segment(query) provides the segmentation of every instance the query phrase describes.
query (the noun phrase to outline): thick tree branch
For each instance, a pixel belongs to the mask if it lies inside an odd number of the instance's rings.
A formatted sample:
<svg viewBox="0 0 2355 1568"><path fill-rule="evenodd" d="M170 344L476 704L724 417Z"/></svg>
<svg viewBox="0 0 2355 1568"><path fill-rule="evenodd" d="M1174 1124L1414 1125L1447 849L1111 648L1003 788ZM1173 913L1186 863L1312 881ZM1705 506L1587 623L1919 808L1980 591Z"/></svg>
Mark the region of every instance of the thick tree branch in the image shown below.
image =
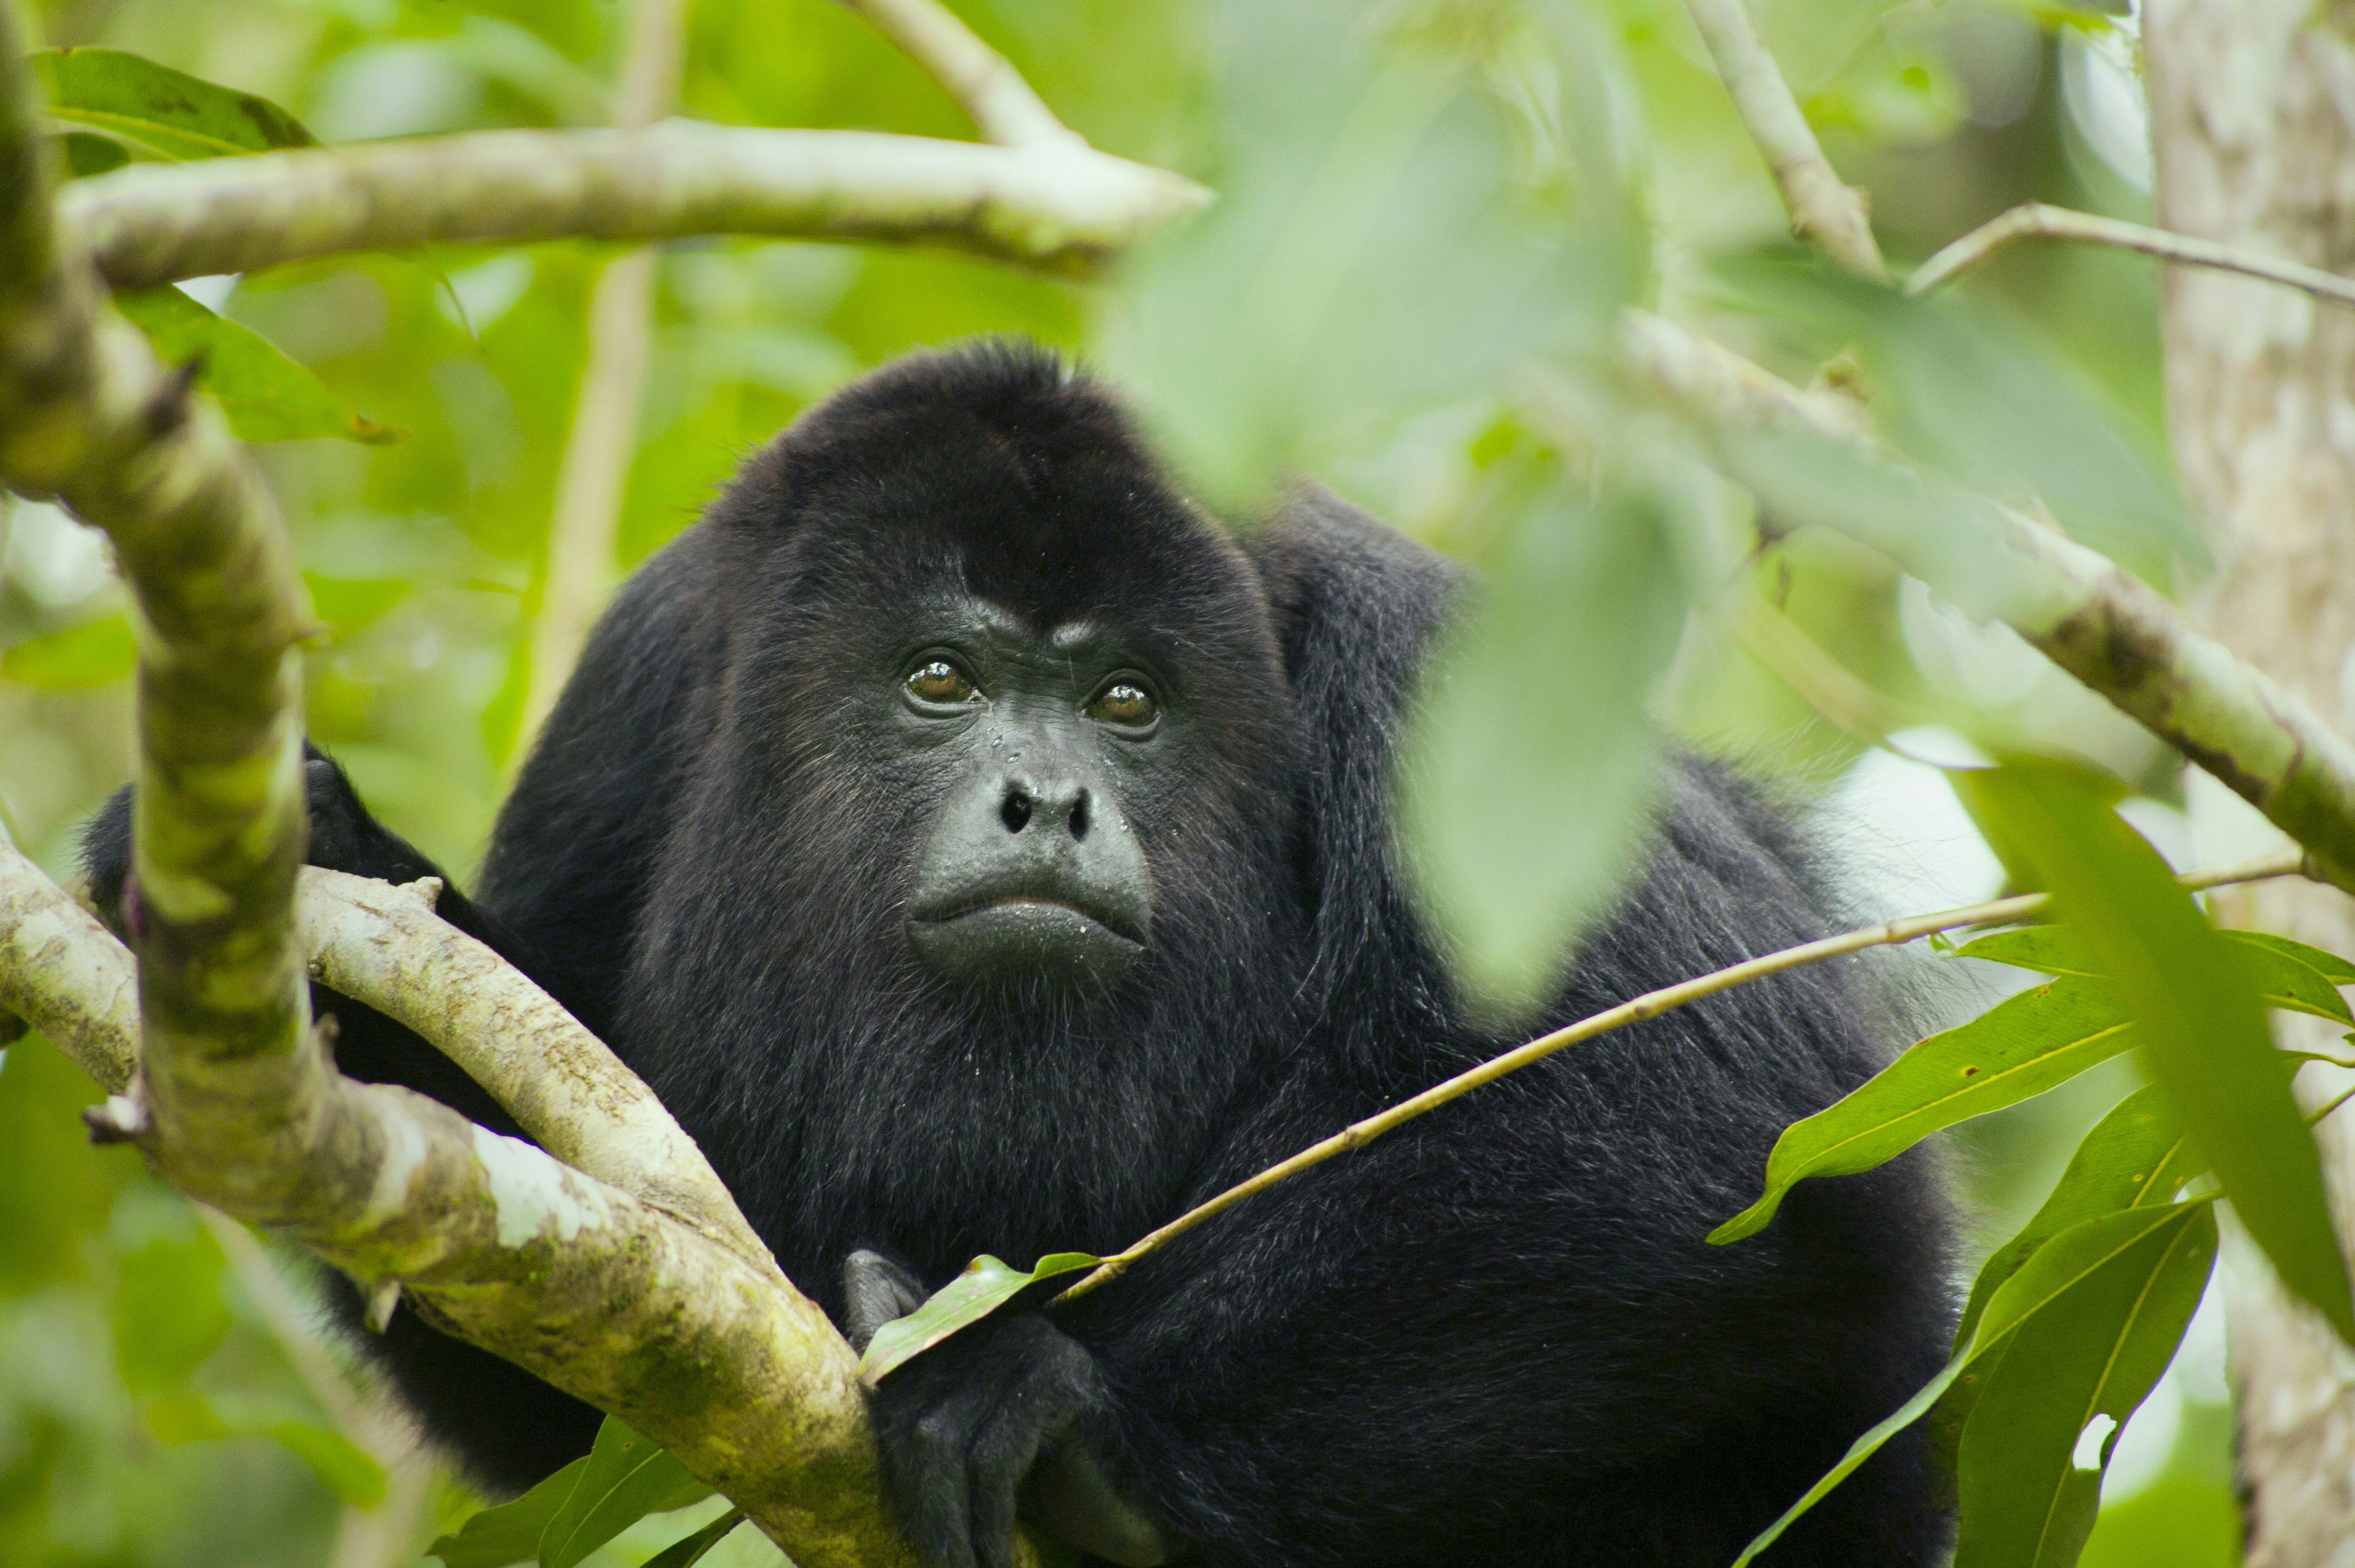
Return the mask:
<svg viewBox="0 0 2355 1568"><path fill-rule="evenodd" d="M0 3L0 482L60 497L109 532L141 613L139 771L133 861L139 882L139 1051L144 1102L109 1118L176 1187L240 1219L286 1232L363 1283L397 1281L420 1314L645 1430L739 1504L803 1563L890 1563L911 1560L881 1509L877 1454L852 1352L816 1308L768 1270L527 1144L490 1134L421 1094L344 1079L309 1029L291 914L304 829L296 644L307 629L299 581L268 496L219 420L106 308L69 231L57 242L14 6ZM60 1043L111 1078L125 1065L120 1041L73 1039L122 1027L118 959L59 960L58 943L75 941L58 891L16 893L26 862L10 852L7 900L27 900L4 940L48 968L11 969L9 984L54 992L57 980L94 975L101 1001L59 1006L34 996L10 1008L61 1029Z"/></svg>
<svg viewBox="0 0 2355 1568"><path fill-rule="evenodd" d="M1795 236L1814 244L1848 270L1879 281L1887 278L1886 269L1871 230L1864 194L1842 181L1827 158L1750 15L1747 0L1686 0L1687 10L1705 44L1738 113L1768 165L1787 210Z"/></svg>
<svg viewBox="0 0 2355 1568"><path fill-rule="evenodd" d="M10 842L0 838L0 1017L18 1017L59 1047L85 1073L112 1095L129 1086L138 1060L137 976L130 954L87 912Z"/></svg>
<svg viewBox="0 0 2355 1568"><path fill-rule="evenodd" d="M744 129L672 121L643 130L501 131L168 165L138 165L74 185L59 196L60 216L85 242L107 280L119 288L431 240L531 241L573 237L639 241L711 232L943 244L1054 272L1085 274L1159 226L1204 206L1209 194L1181 176L1061 141L1015 149L867 132Z"/></svg>
<svg viewBox="0 0 2355 1568"><path fill-rule="evenodd" d="M1907 295L1922 295L1979 266L2010 246L2027 240L2064 240L2131 251L2173 262L2232 272L2296 288L2343 304L2355 304L2355 280L2259 251L2041 203L2029 203L2007 211L1940 250L1912 274L1903 287Z"/></svg>
<svg viewBox="0 0 2355 1568"><path fill-rule="evenodd" d="M1865 474L1886 485L1887 495L1784 520L1828 525L1874 549L1977 616L2004 621L2062 667L2242 795L2308 851L2320 877L2355 891L2355 749L2292 693L2196 629L2161 595L2104 556L2015 510L1982 497L1930 489L1919 475L1880 457L1855 414L1824 394L1806 394L1711 342L1654 315L1629 313L1622 348L1632 373L1683 412L1711 443L1729 475L1772 487L1790 446L1761 436L1826 438L1867 455ZM1954 514L1959 528L1942 530L1906 519L1927 498Z"/></svg>
<svg viewBox="0 0 2355 1568"><path fill-rule="evenodd" d="M943 85L988 142L1010 147L1060 141L1084 145L1077 135L1065 128L1014 67L937 0L840 0L846 6L861 14Z"/></svg>
<svg viewBox="0 0 2355 1568"><path fill-rule="evenodd" d="M314 979L403 1023L446 1054L509 1111L533 1139L561 1161L666 1211L772 1275L777 1266L699 1149L641 1079L547 993L486 946L432 914L431 882L400 887L317 868L304 869L296 909L298 938Z"/></svg>

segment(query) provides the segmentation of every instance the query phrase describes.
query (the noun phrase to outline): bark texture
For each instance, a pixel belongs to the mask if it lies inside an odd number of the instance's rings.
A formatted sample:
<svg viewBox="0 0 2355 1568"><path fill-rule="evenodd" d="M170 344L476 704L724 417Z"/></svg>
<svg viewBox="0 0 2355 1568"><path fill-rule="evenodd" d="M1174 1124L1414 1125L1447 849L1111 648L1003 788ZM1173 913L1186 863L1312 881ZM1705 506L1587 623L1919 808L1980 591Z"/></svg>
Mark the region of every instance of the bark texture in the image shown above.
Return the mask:
<svg viewBox="0 0 2355 1568"><path fill-rule="evenodd" d="M2203 610L2213 632L2347 734L2355 731L2355 314L2287 290L2210 271L2170 270L2164 286L2168 386L2174 447L2188 485L2213 527L2222 568ZM2161 226L2344 274L2355 273L2355 7L2340 0L2151 0L2146 33ZM2347 1568L2355 1563L2355 1357L2258 1267L2235 1266L2230 1305L2253 1568ZM2220 910L2230 922L2288 933L2337 952L2355 951L2355 901L2327 887L2284 885L2237 890ZM2355 1211L2355 1133L2334 1118L2320 1132L2345 1232Z"/></svg>

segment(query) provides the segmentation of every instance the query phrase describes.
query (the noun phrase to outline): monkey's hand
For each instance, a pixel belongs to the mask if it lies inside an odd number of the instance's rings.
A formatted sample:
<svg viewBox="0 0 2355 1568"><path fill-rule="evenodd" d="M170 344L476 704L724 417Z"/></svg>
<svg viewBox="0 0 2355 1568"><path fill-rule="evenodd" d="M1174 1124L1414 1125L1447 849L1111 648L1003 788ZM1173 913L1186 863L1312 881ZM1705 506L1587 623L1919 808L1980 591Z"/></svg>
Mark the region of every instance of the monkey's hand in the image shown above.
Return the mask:
<svg viewBox="0 0 2355 1568"><path fill-rule="evenodd" d="M1018 1314L977 1323L889 1373L873 1396L887 1485L899 1515L928 1568L1011 1568L1013 1531L1017 1516L1074 1546L1128 1568L1154 1568L1174 1555L1162 1530L1117 1495L1082 1435L1086 1418L1106 1403L1102 1378L1092 1354L1042 1317Z"/></svg>

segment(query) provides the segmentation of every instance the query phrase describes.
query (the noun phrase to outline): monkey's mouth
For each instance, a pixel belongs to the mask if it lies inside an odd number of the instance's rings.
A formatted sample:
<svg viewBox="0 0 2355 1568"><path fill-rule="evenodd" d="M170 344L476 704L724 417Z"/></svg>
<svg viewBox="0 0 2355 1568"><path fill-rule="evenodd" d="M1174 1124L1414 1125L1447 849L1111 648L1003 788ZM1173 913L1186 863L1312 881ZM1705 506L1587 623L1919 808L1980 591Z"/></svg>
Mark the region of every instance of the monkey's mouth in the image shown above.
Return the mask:
<svg viewBox="0 0 2355 1568"><path fill-rule="evenodd" d="M1131 971L1145 951L1144 930L1123 912L1082 906L1057 896L1024 892L989 895L916 911L908 921L909 936L920 957L941 973L963 980L986 980L1028 972L1075 983L1109 986Z"/></svg>

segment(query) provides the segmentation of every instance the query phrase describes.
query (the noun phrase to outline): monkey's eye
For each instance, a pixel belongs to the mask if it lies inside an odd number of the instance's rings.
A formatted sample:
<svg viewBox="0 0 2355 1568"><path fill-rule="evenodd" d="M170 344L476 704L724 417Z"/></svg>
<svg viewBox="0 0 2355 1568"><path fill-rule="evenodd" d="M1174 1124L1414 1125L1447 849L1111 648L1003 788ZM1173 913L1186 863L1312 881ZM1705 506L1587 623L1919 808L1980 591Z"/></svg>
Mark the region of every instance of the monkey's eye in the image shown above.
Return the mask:
<svg viewBox="0 0 2355 1568"><path fill-rule="evenodd" d="M1099 721L1134 728L1149 725L1157 715L1158 708L1153 698L1140 684L1123 679L1108 687L1091 702L1086 710L1089 717Z"/></svg>
<svg viewBox="0 0 2355 1568"><path fill-rule="evenodd" d="M968 677L948 660L935 658L919 667L906 677L905 689L919 701L934 706L957 706L971 700L975 696L975 688Z"/></svg>

